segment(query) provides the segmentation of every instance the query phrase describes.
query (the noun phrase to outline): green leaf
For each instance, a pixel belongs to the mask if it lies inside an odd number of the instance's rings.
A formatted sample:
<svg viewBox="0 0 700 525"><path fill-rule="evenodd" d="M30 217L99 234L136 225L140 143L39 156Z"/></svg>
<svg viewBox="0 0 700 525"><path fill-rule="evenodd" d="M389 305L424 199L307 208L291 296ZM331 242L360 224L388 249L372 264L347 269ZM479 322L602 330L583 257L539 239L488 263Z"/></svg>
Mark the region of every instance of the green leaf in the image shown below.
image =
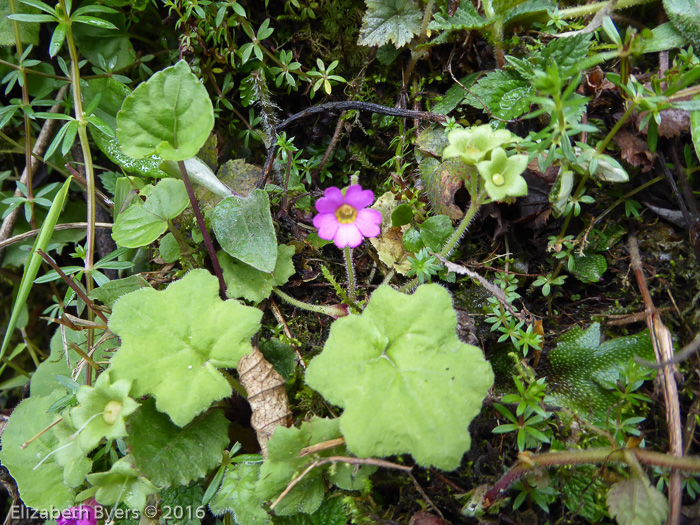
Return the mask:
<svg viewBox="0 0 700 525"><path fill-rule="evenodd" d="M111 71L122 70L133 64L136 59L136 54L130 40L129 27L126 15L114 12L110 13L102 11L100 15L101 21L92 17L81 17L79 24L73 24L72 28L75 41L82 55L89 60L92 65L103 68L107 65ZM81 6L74 15L85 8ZM84 6L90 8L103 6Z"/></svg>
<svg viewBox="0 0 700 525"><path fill-rule="evenodd" d="M423 245L433 252L439 252L447 241L454 231L450 218L444 215L438 215L429 218L422 223L420 227L420 237Z"/></svg>
<svg viewBox="0 0 700 525"><path fill-rule="evenodd" d="M682 47L688 45L688 40L680 33L675 28L671 22L667 22L656 27L652 31L652 38L643 40L643 52L648 53L654 53Z"/></svg>
<svg viewBox="0 0 700 525"><path fill-rule="evenodd" d="M670 21L681 34L691 42L696 49L700 48L700 0L664 0L663 5Z"/></svg>
<svg viewBox="0 0 700 525"><path fill-rule="evenodd" d="M270 273L275 270L277 255L277 242L267 194L264 190L256 189L247 197L232 196L220 202L212 212L212 227L221 246L231 256L261 271Z"/></svg>
<svg viewBox="0 0 700 525"><path fill-rule="evenodd" d="M338 419L328 419L315 418L302 424L300 428L277 427L268 444L268 455L260 470L260 477L257 487L257 494L265 500L276 499L292 480L313 462L320 458L346 455L346 447L342 445L301 457L297 457L302 448L341 437ZM325 490L324 475L332 471L329 464L312 469L275 507L275 515L284 516L302 512L308 514L315 512L322 503ZM355 477L361 486L377 468L363 466L357 472ZM355 467L337 463L332 469L349 469L354 472ZM331 481L336 477L336 473L330 475ZM341 482L346 480L340 475Z"/></svg>
<svg viewBox="0 0 700 525"><path fill-rule="evenodd" d="M11 14L9 2L0 2L0 47L11 46L15 46L15 35L12 21L6 17ZM39 45L39 40L38 36L39 30L39 23L20 23L19 26L20 41L25 44ZM24 4L20 2L15 2L15 13L36 14L38 9Z"/></svg>
<svg viewBox="0 0 700 525"><path fill-rule="evenodd" d="M416 253L420 251L424 246L422 240L421 240L419 231L414 228L409 228L403 235L402 239L402 243L405 250L410 253Z"/></svg>
<svg viewBox="0 0 700 525"><path fill-rule="evenodd" d="M648 478L633 474L629 479L616 482L609 490L607 498L607 504L611 517L615 518L619 525L658 525L665 523L668 513L668 504L665 496L650 484Z"/></svg>
<svg viewBox="0 0 700 525"><path fill-rule="evenodd" d="M292 347L274 338L269 340L262 342L259 349L267 361L271 363L276 371L286 380L288 380L293 377L297 362L297 357Z"/></svg>
<svg viewBox="0 0 700 525"><path fill-rule="evenodd" d="M179 161L194 157L207 140L214 124L213 106L205 88L191 71L187 63L182 60L177 64L155 74L146 82L141 84L125 99L122 107L117 116L117 136L124 152L136 160L156 153L165 160Z"/></svg>
<svg viewBox="0 0 700 525"><path fill-rule="evenodd" d="M144 288L149 288L150 286L143 276L137 274L121 279L110 281L102 285L98 288L93 289L88 295L90 299L99 301L111 308L116 300L128 293Z"/></svg>
<svg viewBox="0 0 700 525"><path fill-rule="evenodd" d="M99 102L92 113L106 123L114 130L117 128L116 118L125 98L132 92L128 87L112 78L99 78L97 79L92 79L81 87L81 94L84 104L89 106L99 97Z"/></svg>
<svg viewBox="0 0 700 525"><path fill-rule="evenodd" d="M259 524L263 525L271 522L271 517L263 508L264 500L255 491L260 471L260 462L244 462L230 465L226 468L221 486L209 504L210 511L216 516L220 516L226 513L232 513L235 521L238 525Z"/></svg>
<svg viewBox="0 0 700 525"><path fill-rule="evenodd" d="M549 362L544 364L542 376L547 375L548 381L559 386L549 394L556 404L580 411L582 416L586 416L597 422L605 423L607 410L617 401L617 397L605 386L615 382L619 376L619 370L635 355L648 359L653 359L653 351L647 331L635 335L617 338L601 343L601 333L600 324L594 323L586 330L576 327L564 334L559 340L556 347L549 355Z"/></svg>
<svg viewBox="0 0 700 525"><path fill-rule="evenodd" d="M547 11L552 10L553 6L549 0L527 0L518 5L507 10L503 15L504 24L510 25L516 21L522 26L527 26L536 21L542 22L551 18L547 15Z"/></svg>
<svg viewBox="0 0 700 525"><path fill-rule="evenodd" d="M59 441L53 431L46 432L33 441L23 450L19 447L34 437L59 418L58 413L47 414L48 408L62 397L62 392L57 391L46 397L32 397L24 400L15 408L3 433L0 460L17 483L22 499L27 506L39 510L43 510L52 507L63 510L74 502L74 492L64 483L63 468L56 463L54 455L48 456L57 449ZM43 459L43 463L34 470Z"/></svg>
<svg viewBox="0 0 700 525"><path fill-rule="evenodd" d="M344 525L351 522L351 516L347 513L343 499L339 493L330 498L325 499L319 508L312 515L302 514L297 514L293 516L283 517L276 517L275 524L284 525Z"/></svg>
<svg viewBox="0 0 700 525"><path fill-rule="evenodd" d="M447 17L443 14L439 13L434 13L434 19L428 26L428 30L456 31L478 29L486 26L489 22L480 16L477 12L472 2L461 2L458 8L451 17Z"/></svg>
<svg viewBox="0 0 700 525"><path fill-rule="evenodd" d="M25 268L9 321L5 332L0 350L0 358L4 355L21 313L26 302L43 259L36 251L40 249L46 252L67 195L72 177L69 177L62 186L55 197L32 248L29 261Z"/></svg>
<svg viewBox="0 0 700 525"><path fill-rule="evenodd" d="M398 49L410 42L414 36L420 33L422 18L422 13L414 0L366 0L367 10L364 15L358 44L366 46L381 46L391 41Z"/></svg>
<svg viewBox="0 0 700 525"><path fill-rule="evenodd" d="M181 253L180 246L172 233L168 233L160 240L159 247L159 254L165 263L171 263L177 261L180 257Z"/></svg>
<svg viewBox="0 0 700 525"><path fill-rule="evenodd" d="M140 405L128 396L131 386L131 380L121 380L111 383L108 372L102 372L93 386L82 385L75 396L81 405L70 410L71 419L76 427L81 429L77 439L83 450L90 451L96 447L103 438L115 439L127 436L125 418L137 410Z"/></svg>
<svg viewBox="0 0 700 525"><path fill-rule="evenodd" d="M79 440L75 438L80 434L78 429L70 422L68 418L63 418L65 419L51 430L59 441L55 449L55 462L63 468L63 481L70 487L78 487L84 484L86 476L92 469L92 460L86 456L89 451L80 446Z"/></svg>
<svg viewBox="0 0 700 525"><path fill-rule="evenodd" d="M147 199L145 204L141 199L137 199L123 212L118 215L113 227L112 237L118 245L122 247L135 248L149 244L157 239L167 228L167 221L175 218L190 204L183 180L163 179L156 186L147 185L139 193Z"/></svg>
<svg viewBox="0 0 700 525"><path fill-rule="evenodd" d="M201 525L201 519L205 514L205 508L202 503L202 499L204 495L204 491L200 484L193 484L189 486L174 487L164 490L160 493L160 506L162 510L167 507L173 511L167 522L176 525ZM183 509L181 514L179 508Z"/></svg>
<svg viewBox="0 0 700 525"><path fill-rule="evenodd" d="M413 295L406 295L382 285L372 295L368 305L361 315L342 318L334 322L323 352L311 362L306 371L306 382L332 403L346 409L339 418L349 451L362 457L411 453L419 464L450 470L458 467L463 453L470 448L469 422L480 410L482 401L493 381L493 374L480 349L460 342L456 334L457 319L449 293L439 285L421 285Z"/></svg>
<svg viewBox="0 0 700 525"><path fill-rule="evenodd" d="M94 497L98 503L107 506L113 506L123 502L130 508L143 511L147 496L159 492L158 487L154 486L149 480L141 476L132 464L133 458L125 456L114 463L109 471L100 473L89 474L87 478L89 483L97 489Z"/></svg>
<svg viewBox="0 0 700 525"><path fill-rule="evenodd" d="M522 115L529 109L528 97L534 92L529 82L522 79L520 75L512 71L502 70L496 70L483 77L470 89L471 93L466 95L464 99L466 103L482 111L485 104L494 115L505 120L510 120Z"/></svg>
<svg viewBox="0 0 700 525"><path fill-rule="evenodd" d="M561 216L564 212L573 187L574 179L572 171L561 168L556 180L551 189L549 195L549 201L551 205L554 217L557 218Z"/></svg>
<svg viewBox="0 0 700 525"><path fill-rule="evenodd" d="M696 154L700 159L700 111L695 111L690 113L690 126L692 139ZM693 99L696 101L700 101L700 94Z"/></svg>
<svg viewBox="0 0 700 525"><path fill-rule="evenodd" d="M158 486L163 488L188 484L192 481L206 476L209 471L221 463L223 451L229 442L228 431L229 423L222 410L214 410L201 415L183 428L176 427L167 415L157 411L153 399L146 400L141 409L132 416L129 431L129 442L134 465L138 471Z"/></svg>
<svg viewBox="0 0 700 525"><path fill-rule="evenodd" d="M399 227L411 223L413 219L413 209L408 203L399 204L392 212L391 217L392 227Z"/></svg>
<svg viewBox="0 0 700 525"><path fill-rule="evenodd" d="M580 33L576 35L564 38L555 38L542 50L540 55L533 62L543 67L552 62L556 63L561 74L567 78L578 71L577 67L587 56L590 43L592 37L592 33Z"/></svg>
<svg viewBox="0 0 700 525"><path fill-rule="evenodd" d="M280 245L277 249L277 259L272 273L263 272L245 263L231 257L223 251L219 251L217 255L227 287L227 297L232 298L243 298L249 301L257 303L269 297L272 292L272 287L284 285L295 272L292 258L296 249L292 246Z"/></svg>
<svg viewBox="0 0 700 525"><path fill-rule="evenodd" d="M571 272L576 278L585 283L595 283L599 282L603 274L607 269L607 262L605 256L586 251L583 256L574 255L574 266L572 272Z"/></svg>
<svg viewBox="0 0 700 525"><path fill-rule="evenodd" d="M124 296L115 303L109 323L110 329L122 339L122 346L111 360L110 373L114 379L132 379L132 396L151 394L155 396L158 410L167 413L176 425L182 427L215 402L231 394L231 386L217 369L236 367L240 358L252 350L250 339L260 326L261 312L232 300L224 302L218 298L218 280L204 270L193 270L182 279L169 285L166 290L143 289Z"/></svg>

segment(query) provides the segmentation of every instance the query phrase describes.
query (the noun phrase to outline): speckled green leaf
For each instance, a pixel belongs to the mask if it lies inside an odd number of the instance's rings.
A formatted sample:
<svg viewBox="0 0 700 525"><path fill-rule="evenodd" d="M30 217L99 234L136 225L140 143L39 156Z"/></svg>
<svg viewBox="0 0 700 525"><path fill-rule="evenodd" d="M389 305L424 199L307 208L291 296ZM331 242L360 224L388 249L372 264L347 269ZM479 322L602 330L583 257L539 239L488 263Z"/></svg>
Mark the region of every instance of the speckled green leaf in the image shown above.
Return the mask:
<svg viewBox="0 0 700 525"><path fill-rule="evenodd" d="M618 399L609 388L609 384L614 384L618 376L619 369L623 366L635 355L648 359L653 359L653 351L647 331L631 336L620 337L601 343L601 331L600 324L594 323L586 330L576 327L564 334L559 340L555 349L549 353L549 363L544 365L542 375L546 375L549 383L558 385L550 394L556 403L577 410L596 421L605 421L606 411Z"/></svg>
<svg viewBox="0 0 700 525"><path fill-rule="evenodd" d="M604 255L590 252L585 252L583 256L574 255L574 265L572 273L579 280L586 283L598 283L607 269L607 262Z"/></svg>

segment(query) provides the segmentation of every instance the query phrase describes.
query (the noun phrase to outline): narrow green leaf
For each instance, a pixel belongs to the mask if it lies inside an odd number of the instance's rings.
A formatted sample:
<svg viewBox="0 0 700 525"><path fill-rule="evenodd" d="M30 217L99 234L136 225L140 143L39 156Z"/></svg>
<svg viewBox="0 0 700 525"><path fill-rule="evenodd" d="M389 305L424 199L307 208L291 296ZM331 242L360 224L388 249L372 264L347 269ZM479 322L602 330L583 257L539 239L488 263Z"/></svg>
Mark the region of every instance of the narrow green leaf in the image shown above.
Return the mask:
<svg viewBox="0 0 700 525"><path fill-rule="evenodd" d="M0 350L0 359L4 354L22 309L26 302L38 272L42 258L37 252L38 249L46 251L66 198L72 177L69 177L59 191L54 199L50 209L32 248L29 261L25 268L7 328Z"/></svg>

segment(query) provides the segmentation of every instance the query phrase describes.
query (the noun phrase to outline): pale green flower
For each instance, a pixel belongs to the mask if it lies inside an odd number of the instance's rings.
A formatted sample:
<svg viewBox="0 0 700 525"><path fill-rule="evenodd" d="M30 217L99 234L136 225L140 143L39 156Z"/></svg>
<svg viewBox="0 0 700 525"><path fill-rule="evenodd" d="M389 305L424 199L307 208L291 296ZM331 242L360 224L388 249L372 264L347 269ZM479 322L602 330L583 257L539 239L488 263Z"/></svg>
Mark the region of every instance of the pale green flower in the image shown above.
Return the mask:
<svg viewBox="0 0 700 525"><path fill-rule="evenodd" d="M486 160L476 164L477 170L484 180L487 193L494 201L501 201L508 197L515 197L527 195L527 183L521 175L527 166L528 162L528 155L515 155L508 157L504 149L499 147L492 151L490 160Z"/></svg>
<svg viewBox="0 0 700 525"><path fill-rule="evenodd" d="M467 129L456 129L449 132L448 137L449 145L443 150L443 159L458 157L467 165L474 166L478 162L484 159L490 151L504 144L520 140L518 136L513 135L510 131L501 129L495 131L487 124Z"/></svg>

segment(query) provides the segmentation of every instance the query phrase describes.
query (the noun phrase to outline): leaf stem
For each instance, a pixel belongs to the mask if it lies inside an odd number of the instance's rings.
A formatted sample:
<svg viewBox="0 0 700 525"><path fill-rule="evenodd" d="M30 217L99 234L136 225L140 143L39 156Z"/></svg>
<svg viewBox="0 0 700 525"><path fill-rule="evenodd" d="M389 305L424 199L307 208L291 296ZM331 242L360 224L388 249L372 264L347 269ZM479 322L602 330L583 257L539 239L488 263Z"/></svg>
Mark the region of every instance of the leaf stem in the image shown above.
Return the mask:
<svg viewBox="0 0 700 525"><path fill-rule="evenodd" d="M195 196L193 188L185 166L184 161L177 161L182 179L185 184L186 190L196 218L198 226L201 232L208 252L211 259L214 272L219 282L219 292L221 300L226 300L226 285L223 276L210 235L206 227L206 223L202 214Z"/></svg>
<svg viewBox="0 0 700 525"><path fill-rule="evenodd" d="M356 303L356 288L354 268L352 260L352 250L348 245L344 249L345 262L348 280L348 298L352 305Z"/></svg>
<svg viewBox="0 0 700 525"><path fill-rule="evenodd" d="M290 304L298 308L305 310L330 316L336 318L344 316L348 314L346 307L343 305L314 305L300 301L282 291L278 287L273 287L272 291L281 298Z"/></svg>

